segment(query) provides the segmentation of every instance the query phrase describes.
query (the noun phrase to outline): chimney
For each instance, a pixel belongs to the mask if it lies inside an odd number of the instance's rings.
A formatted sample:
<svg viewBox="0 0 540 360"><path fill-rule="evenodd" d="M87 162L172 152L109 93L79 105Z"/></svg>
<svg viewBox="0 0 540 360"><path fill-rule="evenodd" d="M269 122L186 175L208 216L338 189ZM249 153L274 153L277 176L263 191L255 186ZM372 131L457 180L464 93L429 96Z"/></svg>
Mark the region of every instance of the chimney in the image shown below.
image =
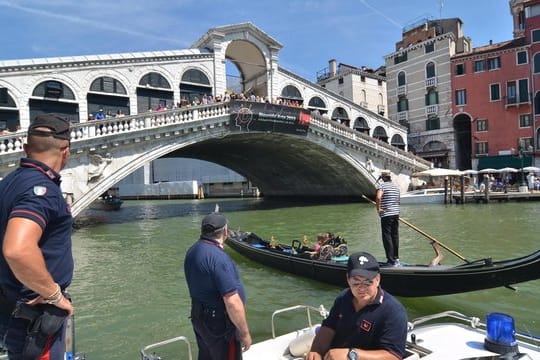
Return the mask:
<svg viewBox="0 0 540 360"><path fill-rule="evenodd" d="M489 45L493 45L493 41L491 38L489 41Z"/></svg>
<svg viewBox="0 0 540 360"><path fill-rule="evenodd" d="M337 63L335 59L331 59L330 61L329 59L329 73L330 77L336 76L337 72Z"/></svg>

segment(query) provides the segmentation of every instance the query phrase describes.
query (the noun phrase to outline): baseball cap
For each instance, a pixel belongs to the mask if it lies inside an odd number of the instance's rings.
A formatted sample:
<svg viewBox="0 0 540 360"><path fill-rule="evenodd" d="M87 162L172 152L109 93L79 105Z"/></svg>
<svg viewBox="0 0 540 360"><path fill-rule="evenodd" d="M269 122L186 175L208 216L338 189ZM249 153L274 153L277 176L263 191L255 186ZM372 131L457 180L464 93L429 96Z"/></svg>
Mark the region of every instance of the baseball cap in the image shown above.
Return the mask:
<svg viewBox="0 0 540 360"><path fill-rule="evenodd" d="M220 213L215 212L207 215L203 218L201 226L201 231L204 233L212 232L222 228L227 224L227 221L224 215Z"/></svg>
<svg viewBox="0 0 540 360"><path fill-rule="evenodd" d="M28 130L28 135L49 136L60 139L67 140L71 139L70 129L70 125L68 120L57 115L53 114L43 114L35 117L31 123ZM47 128L52 131L41 130L37 130L37 128Z"/></svg>
<svg viewBox="0 0 540 360"><path fill-rule="evenodd" d="M357 276L361 276L369 279L373 279L379 272L379 264L377 260L370 254L366 252L357 252L350 255L348 260L347 269L349 277Z"/></svg>

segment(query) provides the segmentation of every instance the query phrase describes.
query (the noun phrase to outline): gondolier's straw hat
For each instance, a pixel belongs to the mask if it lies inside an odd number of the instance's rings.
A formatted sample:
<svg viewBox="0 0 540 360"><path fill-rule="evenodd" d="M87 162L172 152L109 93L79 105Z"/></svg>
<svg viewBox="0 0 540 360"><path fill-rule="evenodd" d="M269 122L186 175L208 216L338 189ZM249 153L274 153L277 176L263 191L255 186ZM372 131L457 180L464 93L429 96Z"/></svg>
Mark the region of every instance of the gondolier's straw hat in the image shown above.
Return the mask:
<svg viewBox="0 0 540 360"><path fill-rule="evenodd" d="M349 256L347 269L349 277L360 276L364 277L368 279L372 279L380 272L379 264L375 257L370 254L366 252L357 252Z"/></svg>

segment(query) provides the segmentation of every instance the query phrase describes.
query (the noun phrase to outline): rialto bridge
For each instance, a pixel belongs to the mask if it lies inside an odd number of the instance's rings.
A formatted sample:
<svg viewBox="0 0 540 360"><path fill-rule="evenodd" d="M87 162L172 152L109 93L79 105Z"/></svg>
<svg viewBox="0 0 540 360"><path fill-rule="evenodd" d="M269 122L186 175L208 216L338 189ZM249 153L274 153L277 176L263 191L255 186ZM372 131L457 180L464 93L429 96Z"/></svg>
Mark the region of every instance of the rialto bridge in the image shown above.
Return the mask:
<svg viewBox="0 0 540 360"><path fill-rule="evenodd" d="M381 168L391 168L404 188L412 172L429 168L431 164L405 151L407 130L401 125L348 100L279 66L278 55L281 45L251 23L212 28L188 50L0 61L0 129L3 122L6 131L0 137L0 178L18 164L30 119L41 113L55 112L70 119L73 125L70 162L63 171L62 188L72 203L75 216L107 189L148 162L163 157L186 157L210 161L232 169L256 184L265 196L313 196L349 198L374 193L374 184ZM242 92L267 102L224 102L227 88L226 62L234 62L241 75ZM118 112L125 116L95 120L91 119L99 110ZM214 98L210 104L193 106L193 99ZM278 100L290 102L295 106L273 105ZM154 111L159 105L164 111ZM192 106L184 106L184 99Z"/></svg>

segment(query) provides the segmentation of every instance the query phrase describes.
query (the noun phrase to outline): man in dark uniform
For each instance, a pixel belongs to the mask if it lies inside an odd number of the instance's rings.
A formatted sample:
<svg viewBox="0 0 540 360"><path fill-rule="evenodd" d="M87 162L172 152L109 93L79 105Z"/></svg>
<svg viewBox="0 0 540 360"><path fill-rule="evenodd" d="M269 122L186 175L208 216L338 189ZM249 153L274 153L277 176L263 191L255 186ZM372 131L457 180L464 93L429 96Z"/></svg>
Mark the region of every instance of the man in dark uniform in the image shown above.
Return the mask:
<svg viewBox="0 0 540 360"><path fill-rule="evenodd" d="M328 317L324 320L314 340L307 360L336 359L345 359L354 360L367 358L372 359L384 359L399 360L406 356L405 350L407 330L407 314L401 303L391 295L379 287L380 281L379 264L373 256L365 252L358 252L349 256L347 278L349 287L338 296L335 301Z"/></svg>
<svg viewBox="0 0 540 360"><path fill-rule="evenodd" d="M247 322L244 305L246 300L245 291L236 266L232 260L223 249L223 243L227 236L227 220L221 213L211 213L203 219L201 227L201 237L186 253L184 268L187 283L192 301L191 318L193 327L197 340L200 360L242 359L242 351L248 350L252 342Z"/></svg>
<svg viewBox="0 0 540 360"><path fill-rule="evenodd" d="M19 168L6 176L0 183L0 242L2 250L0 254L0 341L8 350L9 359L26 359L37 351L51 360L64 359L65 345L64 341L65 325L65 316L73 315L73 306L65 296L64 291L71 283L73 272L73 263L71 238L72 228L72 215L60 188L60 172L67 162L69 155L70 136L69 121L51 114L37 116L29 126L27 142L23 147L27 157L21 159ZM45 335L32 327L36 324L35 317L45 311L48 313L63 314L58 325L58 329L47 329L54 332ZM28 337L31 329L35 331L33 340ZM35 348L41 346L45 349Z"/></svg>

